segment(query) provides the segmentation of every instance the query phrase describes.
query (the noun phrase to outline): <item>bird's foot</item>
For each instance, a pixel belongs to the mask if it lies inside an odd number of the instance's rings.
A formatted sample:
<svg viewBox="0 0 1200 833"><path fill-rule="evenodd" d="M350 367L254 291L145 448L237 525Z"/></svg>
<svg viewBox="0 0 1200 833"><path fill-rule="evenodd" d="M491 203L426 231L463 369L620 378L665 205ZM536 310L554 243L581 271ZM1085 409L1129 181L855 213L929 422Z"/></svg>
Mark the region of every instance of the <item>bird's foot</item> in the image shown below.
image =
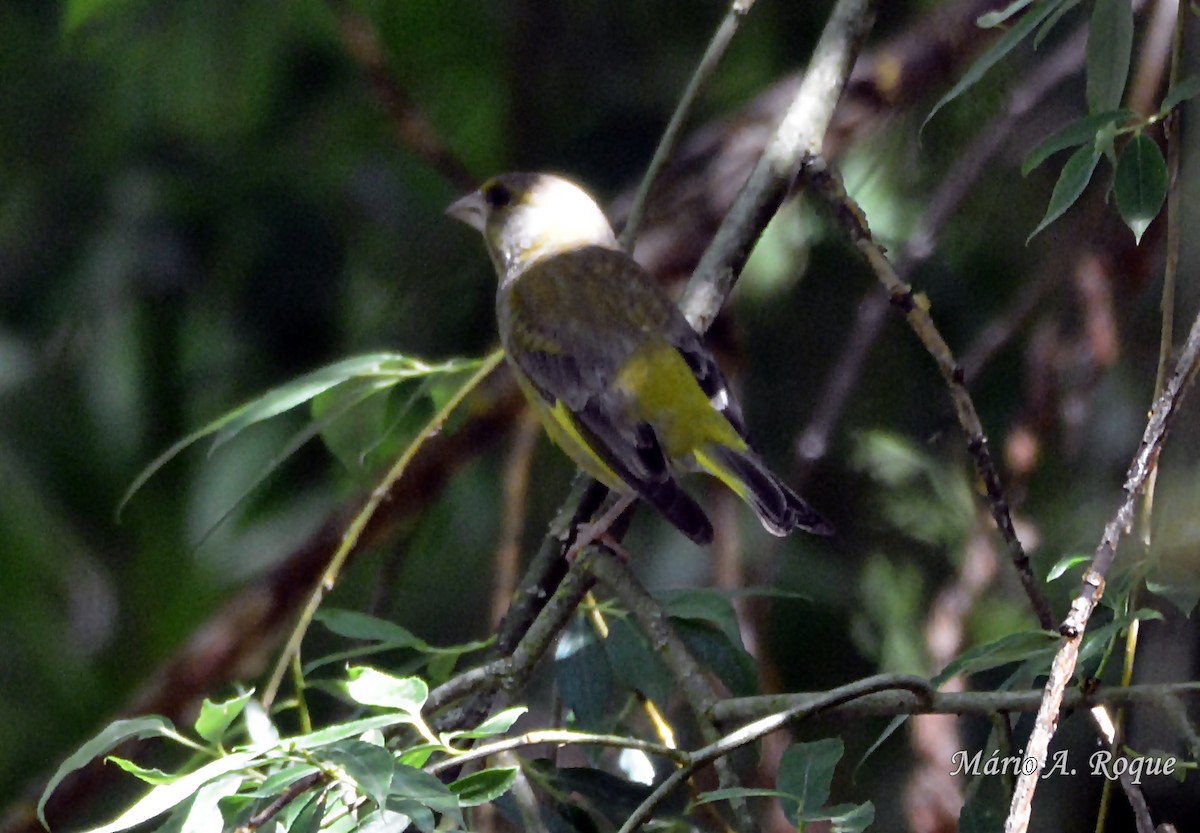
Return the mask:
<svg viewBox="0 0 1200 833"><path fill-rule="evenodd" d="M575 540L566 552L567 561L572 563L585 548L593 543L602 543L625 561L629 561L629 554L624 548L608 531L611 526L637 498L633 495L624 495L618 500L602 515L593 521L577 525Z"/></svg>

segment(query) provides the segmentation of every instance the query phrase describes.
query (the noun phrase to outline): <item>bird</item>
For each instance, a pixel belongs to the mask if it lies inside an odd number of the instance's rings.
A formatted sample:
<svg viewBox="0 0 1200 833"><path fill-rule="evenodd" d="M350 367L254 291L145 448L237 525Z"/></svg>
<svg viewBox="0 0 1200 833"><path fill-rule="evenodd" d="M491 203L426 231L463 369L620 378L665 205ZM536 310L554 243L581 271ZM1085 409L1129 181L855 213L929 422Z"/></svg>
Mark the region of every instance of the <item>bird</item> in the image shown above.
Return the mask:
<svg viewBox="0 0 1200 833"><path fill-rule="evenodd" d="M677 482L680 474L699 470L717 478L748 504L768 532L780 537L799 529L820 535L833 535L833 525L773 473L749 443L742 413L712 353L662 287L620 246L604 212L586 189L555 174L513 172L496 176L450 205L445 213L481 232L498 278L496 301L497 326L507 362L552 440L584 471L629 502L639 496L698 546L712 542L713 526L700 506Z"/></svg>

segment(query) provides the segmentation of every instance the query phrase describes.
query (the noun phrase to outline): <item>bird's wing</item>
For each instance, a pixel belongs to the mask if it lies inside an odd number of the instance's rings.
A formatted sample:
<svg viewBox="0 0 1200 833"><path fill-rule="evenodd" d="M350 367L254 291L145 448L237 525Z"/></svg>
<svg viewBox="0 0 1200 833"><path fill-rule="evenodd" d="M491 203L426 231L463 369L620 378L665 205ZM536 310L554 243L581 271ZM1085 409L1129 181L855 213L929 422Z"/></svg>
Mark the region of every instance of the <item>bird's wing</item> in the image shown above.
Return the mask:
<svg viewBox="0 0 1200 833"><path fill-rule="evenodd" d="M666 333L668 339L682 356L695 377L700 387L713 405L730 423L740 436L745 438L747 433L741 409L714 357L701 338L678 309L673 307L674 312Z"/></svg>

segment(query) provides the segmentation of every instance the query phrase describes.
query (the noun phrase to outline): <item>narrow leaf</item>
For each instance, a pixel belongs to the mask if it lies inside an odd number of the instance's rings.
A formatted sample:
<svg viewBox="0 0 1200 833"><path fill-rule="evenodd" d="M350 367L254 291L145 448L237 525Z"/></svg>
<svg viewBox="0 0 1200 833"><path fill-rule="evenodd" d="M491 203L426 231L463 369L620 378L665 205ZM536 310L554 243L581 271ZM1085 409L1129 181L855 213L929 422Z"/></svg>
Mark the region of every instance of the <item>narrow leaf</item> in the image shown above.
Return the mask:
<svg viewBox="0 0 1200 833"><path fill-rule="evenodd" d="M241 774L231 773L203 784L196 792L194 801L190 804L179 828L180 833L212 833L223 830L225 826L223 817L218 802L222 799L235 794L241 785L244 778Z"/></svg>
<svg viewBox="0 0 1200 833"><path fill-rule="evenodd" d="M385 804L396 766L394 758L386 748L355 739L347 739L333 747L322 750L319 754L325 761L338 767L356 784L364 795L381 807Z"/></svg>
<svg viewBox="0 0 1200 833"><path fill-rule="evenodd" d="M316 613L314 619L335 634L346 638L388 643L395 647L415 647L423 651L428 647L424 641L396 623L356 611L341 609L322 609Z"/></svg>
<svg viewBox="0 0 1200 833"><path fill-rule="evenodd" d="M1095 0L1089 27L1086 64L1087 70L1086 94L1089 112L1097 114L1120 106L1127 80L1132 46L1133 22L1132 6L1129 0Z"/></svg>
<svg viewBox="0 0 1200 833"><path fill-rule="evenodd" d="M418 715L429 695L428 686L418 677L399 678L366 666L350 667L345 688L352 699L364 705L393 709L412 715Z"/></svg>
<svg viewBox="0 0 1200 833"><path fill-rule="evenodd" d="M130 760L115 756L107 756L106 761L114 764L125 771L145 782L154 785L167 783L178 778L178 774L166 772L160 769L143 767Z"/></svg>
<svg viewBox="0 0 1200 833"><path fill-rule="evenodd" d="M1113 127L1120 122L1135 118L1135 114L1128 110L1119 109L1084 117L1068 124L1041 142L1026 158L1022 164L1021 171L1026 176L1050 156L1060 150L1090 143L1097 144L1097 134L1102 130Z"/></svg>
<svg viewBox="0 0 1200 833"><path fill-rule="evenodd" d="M982 14L976 20L976 25L981 28L993 28L1003 23L1016 14L1022 11L1034 1L1032 0L1014 0L1009 5L1001 9Z"/></svg>
<svg viewBox="0 0 1200 833"><path fill-rule="evenodd" d="M785 811L790 819L797 815L818 811L828 800L835 768L844 753L844 747L840 738L829 738L813 742L792 744L784 753L780 761L777 780L780 790L790 795L795 801L795 805L788 807L793 802L785 802Z"/></svg>
<svg viewBox="0 0 1200 833"><path fill-rule="evenodd" d="M875 809L872 802L868 801L858 805L840 805L828 809L831 833L861 833L870 827L875 819Z"/></svg>
<svg viewBox="0 0 1200 833"><path fill-rule="evenodd" d="M453 817L459 817L459 802L456 796L435 776L418 769L397 763L390 788L390 793L394 796L399 796L416 801L436 812L449 814ZM395 808L395 804L389 801L389 807Z"/></svg>
<svg viewBox="0 0 1200 833"><path fill-rule="evenodd" d="M117 833L149 821L191 797L203 786L236 771L252 766L258 757L258 752L252 750L232 754L221 758L171 783L155 787L116 818L109 822L90 829L84 833Z"/></svg>
<svg viewBox="0 0 1200 833"><path fill-rule="evenodd" d="M1061 216L1078 198L1089 183L1099 159L1100 155L1092 145L1079 148L1068 160L1061 172L1050 199L1045 216L1027 239L1027 243L1043 229Z"/></svg>
<svg viewBox="0 0 1200 833"><path fill-rule="evenodd" d="M1169 90L1160 107L1159 116L1163 116L1177 105L1200 94L1200 76L1192 75L1179 81Z"/></svg>
<svg viewBox="0 0 1200 833"><path fill-rule="evenodd" d="M212 421L178 441L152 461L137 477L123 496L117 508L118 518L131 497L164 465L184 450L205 437L215 435L211 453L252 425L287 411L348 380L358 378L375 378L394 384L410 378L448 373L457 373L480 365L479 360L455 360L432 364L397 353L376 353L349 358L311 372L285 384L272 389Z"/></svg>
<svg viewBox="0 0 1200 833"><path fill-rule="evenodd" d="M779 790L762 788L742 788L725 788L701 793L695 800L694 805L699 805L723 800L768 797L782 798L789 797L788 793Z"/></svg>
<svg viewBox="0 0 1200 833"><path fill-rule="evenodd" d="M449 785L450 789L458 798L462 807L476 806L492 801L507 792L515 780L518 769L513 767L487 769L476 772L454 781Z"/></svg>
<svg viewBox="0 0 1200 833"><path fill-rule="evenodd" d="M1073 567L1081 563L1089 562L1093 556L1086 554L1072 554L1063 557L1053 565L1047 575L1046 580L1048 582L1056 580L1065 574Z"/></svg>
<svg viewBox="0 0 1200 833"><path fill-rule="evenodd" d="M47 801L62 780L72 772L83 767L95 758L101 756L127 740L161 736L171 736L175 734L174 726L165 718L158 716L149 716L115 721L85 743L62 763L47 784L38 803L37 815L44 827L49 828L44 812Z"/></svg>
<svg viewBox="0 0 1200 833"><path fill-rule="evenodd" d="M1059 5L1057 9L1043 21L1033 39L1033 49L1038 49L1041 43L1049 34L1061 19L1079 3L1079 0L1067 0Z"/></svg>
<svg viewBox="0 0 1200 833"><path fill-rule="evenodd" d="M1011 52L1038 24L1062 4L1065 0L1042 0L1017 20L1005 34L971 65L956 84L938 100L922 123L922 130L937 112L979 81L989 69Z"/></svg>
<svg viewBox="0 0 1200 833"><path fill-rule="evenodd" d="M529 710L523 706L517 706L502 711L488 718L474 729L459 733L454 733L454 737L460 737L477 739L493 736L507 732L518 719Z"/></svg>
<svg viewBox="0 0 1200 833"><path fill-rule="evenodd" d="M215 703L205 698L193 728L200 737L209 742L214 744L219 742L228 728L243 711L253 692L247 692L241 695L219 703Z"/></svg>
<svg viewBox="0 0 1200 833"><path fill-rule="evenodd" d="M329 726L323 729L284 740L281 744L299 750L312 749L330 744L342 739L356 736L373 729L384 729L402 723L406 723L410 719L404 714L390 713Z"/></svg>
<svg viewBox="0 0 1200 833"><path fill-rule="evenodd" d="M1119 214L1135 236L1135 240L1139 243L1145 231L1161 209L1166 197L1168 173L1166 163L1156 142L1144 134L1139 134L1128 143L1119 157L1114 182L1115 201Z"/></svg>
<svg viewBox="0 0 1200 833"><path fill-rule="evenodd" d="M937 687L958 674L970 674L1044 655L1052 655L1059 636L1051 631L1023 631L1006 635L996 640L970 648L951 661L931 682Z"/></svg>

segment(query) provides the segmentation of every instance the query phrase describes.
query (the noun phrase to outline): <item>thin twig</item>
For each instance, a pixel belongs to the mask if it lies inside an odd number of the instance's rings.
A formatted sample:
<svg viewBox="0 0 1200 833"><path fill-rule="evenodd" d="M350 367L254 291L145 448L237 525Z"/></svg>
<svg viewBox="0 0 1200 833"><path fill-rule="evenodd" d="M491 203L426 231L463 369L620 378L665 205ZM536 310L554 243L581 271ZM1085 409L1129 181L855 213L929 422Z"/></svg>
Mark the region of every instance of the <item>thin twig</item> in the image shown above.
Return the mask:
<svg viewBox="0 0 1200 833"><path fill-rule="evenodd" d="M613 748L636 750L680 763L686 763L690 756L686 752L663 745L621 735L609 735L554 729L528 731L518 736L505 738L477 746L469 750L429 765L425 767L426 771L435 774L470 761L483 759L492 755L529 746L546 744L565 745L595 745Z"/></svg>
<svg viewBox="0 0 1200 833"><path fill-rule="evenodd" d="M586 567L588 553L585 552L566 573L553 595L539 607L538 614L506 656L493 660L486 664L487 673L474 669L461 676L471 676L467 682L460 684L457 677L431 692L427 705L428 711L433 711L469 692L475 692L479 695L465 706L444 714L438 722L438 730L455 729L475 725L490 712L507 706L514 692L526 683L535 666L552 644L594 582ZM560 556L559 560L565 565L566 560Z"/></svg>
<svg viewBox="0 0 1200 833"><path fill-rule="evenodd" d="M503 351L497 350L481 360L476 371L425 424L384 476L347 527L337 548L320 578L314 586L268 681L264 687L261 702L268 710L274 701L286 670L299 649L304 635L326 594L333 589L341 570L349 556L354 551L377 508L389 494L425 441L437 434L455 409L496 367L503 359Z"/></svg>
<svg viewBox="0 0 1200 833"><path fill-rule="evenodd" d="M728 297L754 245L790 190L804 159L821 151L824 137L857 55L874 19L874 0L840 0L834 9L815 48L801 85L750 177L744 185L689 280L679 305L692 326L701 334L707 330Z"/></svg>
<svg viewBox="0 0 1200 833"><path fill-rule="evenodd" d="M827 716L840 719L909 714L987 715L1034 712L1040 705L1044 693L1040 690L1000 691L932 692L927 698L899 691L869 695L827 711ZM1162 704L1171 698L1187 695L1200 698L1200 682L1189 682L1139 685L1125 687L1101 687L1090 693L1074 688L1067 692L1063 702L1063 709L1075 709L1097 705ZM714 707L713 717L722 723L756 718L791 708L806 706L824 699L829 692L797 692L788 694L764 695L723 700Z"/></svg>
<svg viewBox="0 0 1200 833"><path fill-rule="evenodd" d="M627 251L632 251L637 232L643 218L649 194L659 175L669 160L677 144L684 124L694 105L696 98L715 70L743 19L754 4L755 0L733 0L729 9L707 47L695 71L692 75L661 138L633 199L626 222L619 239L621 247Z"/></svg>
<svg viewBox="0 0 1200 833"><path fill-rule="evenodd" d="M986 492L991 513L1005 543L1010 557L1041 626L1046 629L1053 628L1053 616L1030 565L1029 558L1016 534L998 472L988 449L988 442L970 394L965 387L962 368L934 324L927 310L927 300L914 294L911 286L900 279L893 266L872 236L862 211L847 193L839 175L825 164L820 157L813 157L803 170L801 176L814 193L824 200L849 238L864 256L888 293L892 303L904 314L906 320L935 362L949 390L956 413L967 439L967 447Z"/></svg>
<svg viewBox="0 0 1200 833"><path fill-rule="evenodd" d="M326 783L330 780L327 773L318 771L303 777L292 784L280 795L273 800L265 807L236 829L236 833L252 833L263 826L289 805L294 800L316 786Z"/></svg>
<svg viewBox="0 0 1200 833"><path fill-rule="evenodd" d="M720 734L711 717L712 710L718 701L718 696L701 667L668 623L666 613L634 577L626 564L616 556L598 551L589 563L591 572L623 603L650 639L652 649L661 657L676 681L694 715L702 737L707 744L719 743ZM726 789L740 786L739 779L727 760L715 761L721 788ZM741 829L748 831L754 828L744 801L730 802Z"/></svg>
<svg viewBox="0 0 1200 833"><path fill-rule="evenodd" d="M955 161L929 198L919 220L896 262L896 272L904 282L936 251L938 238L980 177L987 171L1017 125L1026 119L1030 111L1065 79L1079 70L1083 63L1086 43L1086 27L1081 27L1027 75L1028 79L1011 93L1003 110L981 129L972 143ZM855 322L838 358L829 373L812 419L800 435L796 447L802 468L808 470L825 454L831 435L867 363L867 355L882 331L888 305L887 297L871 292L861 302ZM970 349L962 360L966 378L973 379L984 359ZM980 338L991 347L997 346L996 335L1011 336L1011 327L1000 331L990 328ZM1033 305L1044 291L1031 288L1022 293L1022 303ZM1038 287L1049 287L1051 282L1048 277Z"/></svg>
<svg viewBox="0 0 1200 833"><path fill-rule="evenodd" d="M933 693L929 682L923 678L900 675L884 675L858 681L826 693L807 703L757 720L723 737L718 741L692 753L689 763L671 773L621 826L619 833L632 833L648 820L656 807L681 783L701 766L723 758L739 748L755 741L791 723L811 717L852 701L881 691L900 689L909 691L919 698L931 697Z"/></svg>
<svg viewBox="0 0 1200 833"><path fill-rule="evenodd" d="M1073 676L1083 635L1092 612L1103 593L1107 573L1113 564L1121 537L1129 530L1133 521L1138 498L1156 464L1168 431L1190 384L1200 366L1200 316L1196 316L1174 371L1162 395L1155 401L1138 450L1129 467L1120 505L1115 515L1106 526L1090 567L1083 576L1081 589L1060 629L1063 636L1062 643L1053 662L1032 734L1026 747L1026 755L1036 761L1037 767L1019 778L1005 826L1005 833L1024 833L1027 829L1038 778L1047 756L1049 743L1055 731L1065 690Z"/></svg>

